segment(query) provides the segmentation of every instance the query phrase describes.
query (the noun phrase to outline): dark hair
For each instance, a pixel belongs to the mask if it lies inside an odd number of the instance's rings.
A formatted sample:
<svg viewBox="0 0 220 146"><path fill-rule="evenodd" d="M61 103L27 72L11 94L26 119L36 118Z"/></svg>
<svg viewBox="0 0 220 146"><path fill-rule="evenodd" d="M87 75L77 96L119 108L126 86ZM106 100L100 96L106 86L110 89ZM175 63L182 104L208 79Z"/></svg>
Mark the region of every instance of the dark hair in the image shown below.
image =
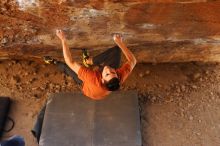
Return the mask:
<svg viewBox="0 0 220 146"><path fill-rule="evenodd" d="M105 85L109 91L115 91L119 89L120 87L120 80L119 79L115 77L116 78L113 78L107 82L106 81Z"/></svg>

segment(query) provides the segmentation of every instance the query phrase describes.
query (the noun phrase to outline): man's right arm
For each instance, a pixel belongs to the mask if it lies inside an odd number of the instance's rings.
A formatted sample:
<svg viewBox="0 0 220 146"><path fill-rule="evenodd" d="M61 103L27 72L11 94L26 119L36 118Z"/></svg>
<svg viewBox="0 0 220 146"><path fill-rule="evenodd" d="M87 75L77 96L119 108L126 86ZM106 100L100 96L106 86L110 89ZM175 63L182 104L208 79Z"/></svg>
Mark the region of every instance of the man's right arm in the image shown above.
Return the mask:
<svg viewBox="0 0 220 146"><path fill-rule="evenodd" d="M62 43L63 51L64 59L67 65L77 74L78 74L79 70L81 66L81 65L73 60L71 54L70 50L67 44L65 36L62 30L57 30L56 34L60 39Z"/></svg>
<svg viewBox="0 0 220 146"><path fill-rule="evenodd" d="M131 69L132 71L135 66L137 62L137 61L134 55L133 54L127 47L122 40L122 39L121 35L117 34L116 33L113 37L113 38L115 42L121 49L131 67Z"/></svg>

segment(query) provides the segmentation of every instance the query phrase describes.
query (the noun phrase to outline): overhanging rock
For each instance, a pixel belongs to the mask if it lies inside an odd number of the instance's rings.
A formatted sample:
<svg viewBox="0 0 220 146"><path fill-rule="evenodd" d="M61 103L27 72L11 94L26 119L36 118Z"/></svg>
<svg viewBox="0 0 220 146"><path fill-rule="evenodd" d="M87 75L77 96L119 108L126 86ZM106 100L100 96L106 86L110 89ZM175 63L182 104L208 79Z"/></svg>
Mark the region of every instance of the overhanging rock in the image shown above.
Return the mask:
<svg viewBox="0 0 220 146"><path fill-rule="evenodd" d="M62 56L61 43L55 35L55 29L63 29L66 33L68 43L73 50L73 58L79 59L80 48L89 48L93 54L97 54L107 48L115 45L112 39L113 33L121 33L125 37L125 41L135 54L139 62L175 62L198 61L220 61L220 6L220 1L196 0L165 0L163 1L151 0L95 1L79 1L59 0L55 1L37 0L29 1L25 0L13 1L8 2L6 1L1 1L0 20L0 37L1 41L0 58L25 59L38 59L45 55L52 56L61 60Z"/></svg>

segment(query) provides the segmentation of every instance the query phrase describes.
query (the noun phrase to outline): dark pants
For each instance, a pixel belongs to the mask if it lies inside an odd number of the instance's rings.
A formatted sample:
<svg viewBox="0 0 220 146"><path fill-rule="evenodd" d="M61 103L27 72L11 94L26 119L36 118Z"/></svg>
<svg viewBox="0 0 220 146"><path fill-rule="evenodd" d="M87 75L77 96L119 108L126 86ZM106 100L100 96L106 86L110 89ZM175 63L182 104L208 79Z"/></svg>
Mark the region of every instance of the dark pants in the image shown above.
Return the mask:
<svg viewBox="0 0 220 146"><path fill-rule="evenodd" d="M94 57L93 58L93 65L98 66L101 68L103 68L105 66L109 66L116 69L119 68L121 59L121 49L117 46L114 47L109 49L108 49L102 53ZM82 85L82 81L78 78L78 76L66 63L58 61L57 64L57 65L61 71L62 71L66 74L72 77L77 84Z"/></svg>

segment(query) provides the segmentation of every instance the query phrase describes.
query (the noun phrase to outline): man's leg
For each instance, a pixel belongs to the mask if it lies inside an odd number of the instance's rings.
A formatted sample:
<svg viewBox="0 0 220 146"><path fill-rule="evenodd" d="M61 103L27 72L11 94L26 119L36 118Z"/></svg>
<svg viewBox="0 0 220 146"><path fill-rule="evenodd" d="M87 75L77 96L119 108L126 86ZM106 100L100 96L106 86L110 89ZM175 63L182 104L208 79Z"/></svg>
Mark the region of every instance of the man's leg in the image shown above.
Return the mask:
<svg viewBox="0 0 220 146"><path fill-rule="evenodd" d="M100 54L94 57L93 58L93 64L95 65L99 65L103 66L107 65L111 67L116 69L119 68L121 59L121 49L117 46L115 46L115 47L107 49L107 50Z"/></svg>
<svg viewBox="0 0 220 146"><path fill-rule="evenodd" d="M1 143L0 145L3 146L25 146L25 143L23 137L19 136L14 136L10 138L9 139L2 142Z"/></svg>
<svg viewBox="0 0 220 146"><path fill-rule="evenodd" d="M59 61L57 61L56 64L60 70L64 72L66 74L72 77L77 84L81 86L83 82L81 82L83 81L79 79L77 74L67 65L65 65L67 64Z"/></svg>

